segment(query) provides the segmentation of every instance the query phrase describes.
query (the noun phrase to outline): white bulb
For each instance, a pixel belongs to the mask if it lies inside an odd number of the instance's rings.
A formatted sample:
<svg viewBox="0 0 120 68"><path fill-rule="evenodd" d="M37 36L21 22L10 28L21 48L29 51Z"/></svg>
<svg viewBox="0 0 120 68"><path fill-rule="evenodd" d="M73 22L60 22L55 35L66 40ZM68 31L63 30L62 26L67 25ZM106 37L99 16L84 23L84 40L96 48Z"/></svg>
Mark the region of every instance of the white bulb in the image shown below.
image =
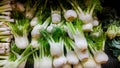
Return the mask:
<svg viewBox="0 0 120 68"><path fill-rule="evenodd" d="M68 21L72 21L77 18L77 13L73 10L67 10L64 15L65 19Z"/></svg>

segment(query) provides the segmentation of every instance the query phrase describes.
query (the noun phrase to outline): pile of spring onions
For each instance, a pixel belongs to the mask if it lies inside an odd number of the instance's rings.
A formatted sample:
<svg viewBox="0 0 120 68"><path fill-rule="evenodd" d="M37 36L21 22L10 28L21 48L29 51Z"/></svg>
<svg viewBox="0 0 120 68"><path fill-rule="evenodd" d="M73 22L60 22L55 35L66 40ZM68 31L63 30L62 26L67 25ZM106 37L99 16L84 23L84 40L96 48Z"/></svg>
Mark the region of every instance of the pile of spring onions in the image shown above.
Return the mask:
<svg viewBox="0 0 120 68"><path fill-rule="evenodd" d="M4 1L6 2L2 1L0 3L0 53L1 57L4 56L2 57L7 56L8 56L10 51L10 43L13 37L11 31L11 30L8 25L7 23L9 22L13 22L14 20L10 17L12 9L10 3L10 1Z"/></svg>
<svg viewBox="0 0 120 68"><path fill-rule="evenodd" d="M109 24L106 31L103 30L103 25L102 23L97 16L97 12L102 11L102 7L100 1L98 0L68 0L34 0L29 0L7 1L3 0L1 1L0 2L0 68L25 68L28 59L30 56L32 60L33 59L31 62L34 66L32 67L37 68L99 68L103 67L101 65L106 63L109 59L108 55L104 52L105 50L105 42L106 42L108 38L113 40L117 35L119 38L120 34L120 29L119 31L120 26L118 26L114 23L118 21L113 21L113 23ZM3 54L7 54L7 56L5 55Z"/></svg>

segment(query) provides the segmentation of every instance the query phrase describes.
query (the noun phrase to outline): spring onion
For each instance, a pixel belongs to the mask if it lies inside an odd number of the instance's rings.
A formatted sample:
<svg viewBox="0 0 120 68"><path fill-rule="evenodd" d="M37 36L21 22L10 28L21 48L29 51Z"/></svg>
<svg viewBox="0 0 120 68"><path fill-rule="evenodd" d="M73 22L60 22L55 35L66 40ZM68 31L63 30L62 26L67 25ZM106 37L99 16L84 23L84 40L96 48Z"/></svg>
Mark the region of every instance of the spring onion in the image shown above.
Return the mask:
<svg viewBox="0 0 120 68"><path fill-rule="evenodd" d="M64 13L64 17L66 20L67 21L72 21L77 18L77 13L72 9L66 10L60 2L59 0L60 7L62 8L62 9Z"/></svg>
<svg viewBox="0 0 120 68"><path fill-rule="evenodd" d="M84 31L83 33L81 26L81 21L77 20L76 21L76 25L73 25L72 22L66 22L68 29L72 34L73 36L73 38L75 42L76 47L77 47L82 51L86 50L87 48L87 43L86 39L84 35Z"/></svg>
<svg viewBox="0 0 120 68"><path fill-rule="evenodd" d="M3 47L1 48L0 49L0 54L5 54L5 48Z"/></svg>
<svg viewBox="0 0 120 68"><path fill-rule="evenodd" d="M4 4L6 5L0 6L0 13L6 11L11 11L12 9L10 4Z"/></svg>
<svg viewBox="0 0 120 68"><path fill-rule="evenodd" d="M31 45L34 47L32 48L37 48L38 46L38 39L41 35L39 31L46 29L50 21L50 20L49 16L43 24L38 24L34 26L31 32L31 38L32 36Z"/></svg>
<svg viewBox="0 0 120 68"><path fill-rule="evenodd" d="M82 62L83 67L86 68L96 68L97 65L92 56L90 56L87 61Z"/></svg>
<svg viewBox="0 0 120 68"><path fill-rule="evenodd" d="M0 38L0 42L11 42L12 37L11 39L11 37L6 37L8 38Z"/></svg>
<svg viewBox="0 0 120 68"><path fill-rule="evenodd" d="M17 68L20 63L21 63L29 57L32 53L36 51L37 50L29 51L31 50L31 46L30 45L22 52L23 53L19 55L17 52L13 51L13 50L12 48L11 52L9 56L10 57L4 60L2 61L4 62L0 62L0 65L4 68L10 68L8 67L13 68ZM13 49L14 48L15 44L13 44L12 47ZM15 58L15 56L16 56L16 57Z"/></svg>
<svg viewBox="0 0 120 68"><path fill-rule="evenodd" d="M27 19L22 19L20 20L16 20L15 23L8 23L9 26L11 30L14 37L16 46L21 49L25 49L28 45L29 44L28 37L28 32L29 24L29 20ZM22 43L21 44L21 42L22 42Z"/></svg>
<svg viewBox="0 0 120 68"><path fill-rule="evenodd" d="M107 57L106 53L102 52L98 52L95 57L95 61L98 63L102 63L102 64L107 62L108 60L108 55Z"/></svg>
<svg viewBox="0 0 120 68"><path fill-rule="evenodd" d="M68 1L73 7L76 11L78 15L79 19L80 19L84 22L82 23L91 23L89 22L93 21L92 15L95 7L96 5L96 3L93 4L92 8L88 7L90 8L85 12L83 11L81 7L79 7L78 3L76 1L72 0L70 1L68 0Z"/></svg>
<svg viewBox="0 0 120 68"><path fill-rule="evenodd" d="M88 40L88 43L90 50L92 53L94 57L94 59L97 63L102 64L106 63L108 61L108 57L106 53L104 51L105 40L106 40L105 34L104 34L98 39ZM93 41L94 41L94 42L93 43Z"/></svg>
<svg viewBox="0 0 120 68"><path fill-rule="evenodd" d="M52 30L56 25L57 24L53 24L51 23L47 28L47 30L49 33L53 31Z"/></svg>
<svg viewBox="0 0 120 68"><path fill-rule="evenodd" d="M69 64L78 64L79 61L78 58L74 52L75 51L71 51L67 52L66 58L67 58Z"/></svg>
<svg viewBox="0 0 120 68"><path fill-rule="evenodd" d="M38 54L36 51L33 55L34 61L34 68L52 68L52 58L50 54L49 48L47 42L48 41L42 41L46 39L43 39L43 37L41 37L39 41Z"/></svg>
<svg viewBox="0 0 120 68"><path fill-rule="evenodd" d="M38 25L38 19L39 18L35 17L31 20L30 25L32 27L34 27L37 23Z"/></svg>
<svg viewBox="0 0 120 68"><path fill-rule="evenodd" d="M11 13L7 11L5 12L1 12L2 15L5 15L10 16L11 14Z"/></svg>
<svg viewBox="0 0 120 68"><path fill-rule="evenodd" d="M114 24L110 24L106 32L107 35L109 39L112 39L116 37L117 33L117 26ZM115 21L114 20L114 22L115 22Z"/></svg>
<svg viewBox="0 0 120 68"><path fill-rule="evenodd" d="M11 35L11 31L2 31L4 32L0 32L0 35Z"/></svg>
<svg viewBox="0 0 120 68"><path fill-rule="evenodd" d="M89 58L89 54L88 50L81 51L76 45L75 47L75 43L70 39L67 39L67 40L70 44L74 50L74 51L79 59L81 61L85 61Z"/></svg>
<svg viewBox="0 0 120 68"><path fill-rule="evenodd" d="M48 57L43 57L42 59L41 57L40 64L40 68L52 68L52 58Z"/></svg>
<svg viewBox="0 0 120 68"><path fill-rule="evenodd" d="M8 27L4 28L3 26L1 29L0 27L0 32L3 31L7 31L8 30L9 32L10 28Z"/></svg>
<svg viewBox="0 0 120 68"><path fill-rule="evenodd" d="M73 49L72 46L70 46L68 41L65 41L65 47L67 52L66 53L66 58L68 63L74 65L79 63L79 60L77 56L74 51L71 50ZM66 38L66 40L67 40L67 39ZM71 60L71 58L72 58L72 59Z"/></svg>
<svg viewBox="0 0 120 68"><path fill-rule="evenodd" d="M57 24L61 21L61 18L60 11L51 11L51 13L52 23Z"/></svg>
<svg viewBox="0 0 120 68"><path fill-rule="evenodd" d="M84 32L88 32L93 31L93 24L91 23L85 23L87 24L83 24L82 27L82 28Z"/></svg>
<svg viewBox="0 0 120 68"><path fill-rule="evenodd" d="M94 17L93 24L93 26L98 26L99 24L98 18L96 17Z"/></svg>
<svg viewBox="0 0 120 68"><path fill-rule="evenodd" d="M50 46L50 52L52 56L57 57L62 55L62 52L63 48L62 50L64 43L64 42L61 37L62 37L63 33L64 32L60 29L62 28L56 27L54 27L52 31L52 35L51 35L47 32L45 30L41 31L41 33L47 40ZM56 36L55 37L55 35L56 35Z"/></svg>
<svg viewBox="0 0 120 68"><path fill-rule="evenodd" d="M72 10L67 10L64 15L65 19L68 21L72 21L77 18L77 15L75 11L71 9Z"/></svg>
<svg viewBox="0 0 120 68"><path fill-rule="evenodd" d="M93 30L90 34L93 38L97 38L101 37L101 36L103 33L102 25L101 24L93 28Z"/></svg>
<svg viewBox="0 0 120 68"><path fill-rule="evenodd" d="M67 63L66 57L63 55L62 56L56 57L53 59L53 66L56 68L62 67L63 65Z"/></svg>

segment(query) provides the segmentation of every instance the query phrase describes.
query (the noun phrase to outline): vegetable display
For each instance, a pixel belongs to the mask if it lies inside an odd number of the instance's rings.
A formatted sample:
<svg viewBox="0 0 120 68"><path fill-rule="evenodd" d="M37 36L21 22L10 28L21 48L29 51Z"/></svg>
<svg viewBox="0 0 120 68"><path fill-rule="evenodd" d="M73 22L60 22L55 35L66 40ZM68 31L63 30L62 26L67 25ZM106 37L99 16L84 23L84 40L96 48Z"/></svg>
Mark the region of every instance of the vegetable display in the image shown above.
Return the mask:
<svg viewBox="0 0 120 68"><path fill-rule="evenodd" d="M120 19L119 17L118 17L113 18L109 16L112 14L108 14L108 19L103 19L99 17L99 14L104 13L104 8L101 4L101 0L1 0L0 3L0 68L26 68L27 63L32 63L33 65L34 66L30 68L102 68L102 65L107 63L109 59L109 55L105 52L105 48L106 44L112 49L112 52L119 62L120 60ZM116 15L111 15L114 16ZM107 24L105 23L108 22Z"/></svg>

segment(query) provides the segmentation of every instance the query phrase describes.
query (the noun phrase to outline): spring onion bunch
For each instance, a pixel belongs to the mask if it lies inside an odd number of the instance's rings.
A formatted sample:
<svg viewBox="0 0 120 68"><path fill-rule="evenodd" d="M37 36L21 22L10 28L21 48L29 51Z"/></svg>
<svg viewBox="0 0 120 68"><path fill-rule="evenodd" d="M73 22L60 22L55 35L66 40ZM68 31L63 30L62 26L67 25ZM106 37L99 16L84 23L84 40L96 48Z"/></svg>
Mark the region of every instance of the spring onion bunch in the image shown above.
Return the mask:
<svg viewBox="0 0 120 68"><path fill-rule="evenodd" d="M99 20L95 19L97 20L94 20L93 15L94 10L96 6L102 6L98 3L100 3L99 0L90 0L90 4L87 6L87 10L85 12L85 9L83 10L76 1L72 0L69 1L69 0L68 1L73 7L77 13L78 14L78 18L83 21L83 27L82 27L84 31L89 32L93 30L92 27L93 29L93 23L97 23L95 22Z"/></svg>
<svg viewBox="0 0 120 68"><path fill-rule="evenodd" d="M21 53L21 54L17 52L13 51L18 48L16 47L15 43L12 43L12 46L11 51L8 57L7 57L2 60L0 60L0 66L4 68L10 68L8 67L13 68L17 68L19 65L20 64L24 61L27 60L27 59L32 53L36 51L36 50L31 51L31 46L30 45L22 52Z"/></svg>
<svg viewBox="0 0 120 68"><path fill-rule="evenodd" d="M64 31L59 27L54 27L51 33L51 34L46 31L45 30L41 31L41 33L47 40L50 46L50 53L53 58L54 58L53 61L53 66L56 68L56 67L60 67L65 64L66 64L66 58L64 54L64 49L63 48L64 44L64 40L62 39L64 35Z"/></svg>
<svg viewBox="0 0 120 68"><path fill-rule="evenodd" d="M7 2L2 1L0 4L0 23L1 21L4 22L13 22L14 20L10 18L10 11L12 11L12 8L10 4L10 1L5 1Z"/></svg>

